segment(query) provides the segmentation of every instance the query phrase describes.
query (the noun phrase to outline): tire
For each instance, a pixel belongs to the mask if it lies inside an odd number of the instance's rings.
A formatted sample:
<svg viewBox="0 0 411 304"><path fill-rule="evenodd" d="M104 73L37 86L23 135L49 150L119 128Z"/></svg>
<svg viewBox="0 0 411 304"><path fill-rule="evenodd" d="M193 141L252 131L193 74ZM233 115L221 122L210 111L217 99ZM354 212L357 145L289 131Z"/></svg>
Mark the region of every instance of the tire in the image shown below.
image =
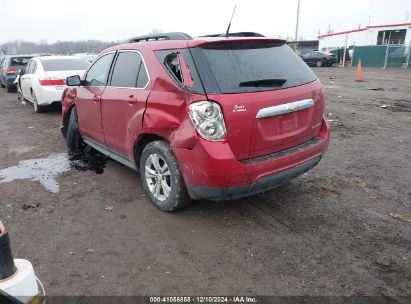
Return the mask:
<svg viewBox="0 0 411 304"><path fill-rule="evenodd" d="M20 89L17 89L17 97L18 101L23 102L24 100L23 95L22 97L22 93Z"/></svg>
<svg viewBox="0 0 411 304"><path fill-rule="evenodd" d="M81 135L79 131L78 118L76 108L74 107L71 112L68 125L67 128L67 133L66 142L67 146L70 151L82 151L84 148L84 144Z"/></svg>
<svg viewBox="0 0 411 304"><path fill-rule="evenodd" d="M159 140L161 141L154 141L146 145L141 156L139 170L142 183L144 189L154 206L163 211L170 212L174 211L183 207L190 203L191 200L188 194L183 177L179 168L179 165L177 160L170 149L169 144L165 141Z"/></svg>
<svg viewBox="0 0 411 304"><path fill-rule="evenodd" d="M7 93L9 93L14 92L14 88L10 87L6 85L6 89Z"/></svg>
<svg viewBox="0 0 411 304"><path fill-rule="evenodd" d="M316 63L316 67L321 67L323 64L322 60L317 60Z"/></svg>
<svg viewBox="0 0 411 304"><path fill-rule="evenodd" d="M35 94L34 91L31 91L32 98L32 102L35 114L36 113L40 113L44 110L43 109L42 107L38 105L37 99Z"/></svg>

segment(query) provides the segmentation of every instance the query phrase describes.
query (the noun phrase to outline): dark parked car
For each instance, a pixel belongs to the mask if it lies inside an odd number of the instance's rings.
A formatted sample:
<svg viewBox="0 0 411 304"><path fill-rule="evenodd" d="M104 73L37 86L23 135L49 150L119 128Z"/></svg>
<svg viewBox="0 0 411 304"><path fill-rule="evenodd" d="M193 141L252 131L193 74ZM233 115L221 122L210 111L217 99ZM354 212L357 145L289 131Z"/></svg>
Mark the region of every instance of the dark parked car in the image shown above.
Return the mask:
<svg viewBox="0 0 411 304"><path fill-rule="evenodd" d="M14 82L20 69L24 70L27 65L28 61L32 58L32 56L22 55L17 55L13 56L9 55L10 56L5 56L2 60L0 64L0 86L6 88L7 92L10 92L17 89L17 84Z"/></svg>
<svg viewBox="0 0 411 304"><path fill-rule="evenodd" d="M337 59L335 55L319 51L307 51L309 52L304 52L300 54L300 56L307 65L311 66L315 66L319 67L324 66L331 66L336 63L337 63Z"/></svg>
<svg viewBox="0 0 411 304"><path fill-rule="evenodd" d="M102 52L82 78L75 76L68 77L66 81L67 88L62 95L62 131L70 150L82 149L86 144L140 173L142 185L153 204L162 210L171 211L183 207L192 199L225 200L250 195L269 190L307 171L318 163L327 149L329 138L329 127L323 116L324 106L323 86L311 69L286 45L284 40L249 37L204 37L193 39L187 35L171 33L160 36L146 36L132 39L132 43L112 47Z"/></svg>

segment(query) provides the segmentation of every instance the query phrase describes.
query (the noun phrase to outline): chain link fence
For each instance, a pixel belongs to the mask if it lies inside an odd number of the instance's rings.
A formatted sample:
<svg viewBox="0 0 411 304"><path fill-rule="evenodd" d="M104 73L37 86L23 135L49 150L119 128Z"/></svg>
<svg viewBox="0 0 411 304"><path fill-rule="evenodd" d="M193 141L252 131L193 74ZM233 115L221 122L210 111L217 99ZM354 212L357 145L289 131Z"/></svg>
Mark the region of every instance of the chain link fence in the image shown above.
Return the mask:
<svg viewBox="0 0 411 304"><path fill-rule="evenodd" d="M353 51L352 66L357 66L359 59L361 59L363 67L374 67L389 68L393 67L402 68L411 68L411 62L410 58L411 52L411 45L375 45L373 46L354 46Z"/></svg>

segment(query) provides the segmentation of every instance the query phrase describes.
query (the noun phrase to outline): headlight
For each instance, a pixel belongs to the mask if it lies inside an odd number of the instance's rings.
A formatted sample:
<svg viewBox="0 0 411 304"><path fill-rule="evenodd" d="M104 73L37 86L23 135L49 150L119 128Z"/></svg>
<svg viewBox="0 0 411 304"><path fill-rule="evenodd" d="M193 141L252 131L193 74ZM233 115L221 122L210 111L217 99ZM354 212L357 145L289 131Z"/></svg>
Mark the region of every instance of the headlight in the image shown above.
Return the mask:
<svg viewBox="0 0 411 304"><path fill-rule="evenodd" d="M226 130L225 126L224 119L221 108L217 103L208 101L199 101L201 102L196 102L189 105L189 112L191 120L196 129L200 134L203 137L208 140L214 141L218 141L223 140L226 134Z"/></svg>

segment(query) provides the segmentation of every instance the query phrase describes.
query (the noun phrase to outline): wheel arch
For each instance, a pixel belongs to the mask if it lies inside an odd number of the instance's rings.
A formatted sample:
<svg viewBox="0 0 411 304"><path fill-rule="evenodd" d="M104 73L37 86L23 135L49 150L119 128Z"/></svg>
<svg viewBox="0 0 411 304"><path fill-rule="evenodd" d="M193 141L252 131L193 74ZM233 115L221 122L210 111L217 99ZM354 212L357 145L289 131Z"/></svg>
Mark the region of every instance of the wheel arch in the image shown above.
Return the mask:
<svg viewBox="0 0 411 304"><path fill-rule="evenodd" d="M151 142L158 140L163 140L169 143L169 141L163 137L160 136L156 134L146 133L144 133L139 136L134 144L133 150L135 163L136 163L137 167L139 167L140 160L142 152L145 146Z"/></svg>
<svg viewBox="0 0 411 304"><path fill-rule="evenodd" d="M67 133L69 121L71 114L72 110L77 106L73 103L63 114L63 118L62 123L63 121L63 127L62 129L63 135L66 139L67 136Z"/></svg>

